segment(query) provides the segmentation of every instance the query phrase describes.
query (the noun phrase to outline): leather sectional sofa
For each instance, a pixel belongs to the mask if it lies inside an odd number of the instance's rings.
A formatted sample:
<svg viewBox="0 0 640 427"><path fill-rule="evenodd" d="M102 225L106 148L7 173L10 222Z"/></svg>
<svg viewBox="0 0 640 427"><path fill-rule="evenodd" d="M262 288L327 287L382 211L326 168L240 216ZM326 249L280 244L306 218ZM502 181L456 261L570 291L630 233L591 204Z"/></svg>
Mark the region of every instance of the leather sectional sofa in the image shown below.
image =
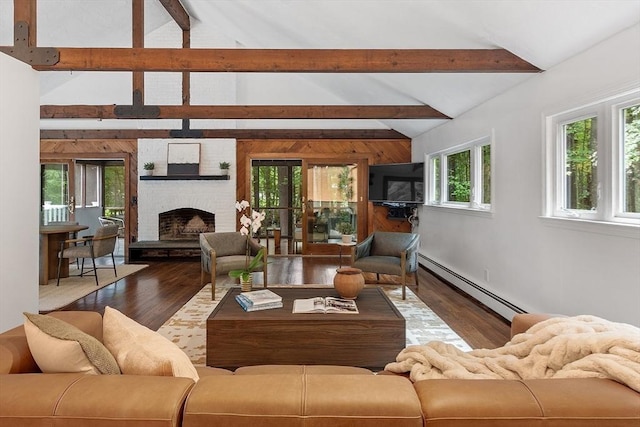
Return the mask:
<svg viewBox="0 0 640 427"><path fill-rule="evenodd" d="M188 378L132 375L92 375L73 373L41 374L31 354L21 325L0 335L0 426L181 426L188 427L213 426L426 426L640 426L640 394L621 384L605 379L554 379L519 381L505 380L429 380L412 383L405 377L388 373L374 373L357 367L323 366L255 366L239 368L234 372L213 368L197 368L200 379L197 383ZM57 312L51 314L102 340L102 316L92 312ZM533 315L518 315L512 324L512 333L523 331L540 318Z"/></svg>

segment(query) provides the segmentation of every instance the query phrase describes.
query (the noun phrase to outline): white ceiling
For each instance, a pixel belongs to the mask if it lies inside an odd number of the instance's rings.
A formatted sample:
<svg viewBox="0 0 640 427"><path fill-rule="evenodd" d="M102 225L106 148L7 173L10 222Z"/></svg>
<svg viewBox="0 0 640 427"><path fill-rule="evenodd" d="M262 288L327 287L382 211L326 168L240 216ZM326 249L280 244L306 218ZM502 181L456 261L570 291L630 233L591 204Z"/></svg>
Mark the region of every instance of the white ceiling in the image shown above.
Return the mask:
<svg viewBox="0 0 640 427"><path fill-rule="evenodd" d="M192 47L303 48L504 48L542 69L547 69L640 21L640 0L264 0L180 0L192 17ZM329 104L378 105L427 104L453 118L520 83L536 74L289 74L258 74L238 76L246 81L245 90L236 94L238 104ZM38 0L38 46L131 46L131 0ZM254 120L236 122L238 128L392 128L412 138L443 122L439 120L336 121L325 120ZM41 91L44 103L54 103L58 89L83 73L41 73ZM145 0L145 33L151 34L160 27L175 24L157 0ZM13 19L13 0L0 0L0 45L11 45ZM79 127L74 125L43 121L43 127ZM109 99L105 94L103 104L131 102ZM252 90L268 85L272 90ZM86 127L93 127L91 122L83 121ZM64 98L58 103L72 103Z"/></svg>

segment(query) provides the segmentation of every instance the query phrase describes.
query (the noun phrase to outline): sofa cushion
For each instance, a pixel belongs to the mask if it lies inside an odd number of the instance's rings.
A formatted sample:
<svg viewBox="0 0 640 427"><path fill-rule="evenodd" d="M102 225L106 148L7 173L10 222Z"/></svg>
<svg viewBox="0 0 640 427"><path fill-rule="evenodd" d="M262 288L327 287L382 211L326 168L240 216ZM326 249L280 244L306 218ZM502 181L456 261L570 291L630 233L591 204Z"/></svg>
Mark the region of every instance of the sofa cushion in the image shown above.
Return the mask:
<svg viewBox="0 0 640 427"><path fill-rule="evenodd" d="M123 374L138 375L153 375L170 376L191 378L196 382L199 378L197 371L185 353L174 344L166 338L129 318L117 310L107 306L103 318L103 334L104 344L114 356Z"/></svg>
<svg viewBox="0 0 640 427"><path fill-rule="evenodd" d="M403 427L423 427L423 421L419 401L411 383L402 377L354 374L311 374L298 372L289 374L280 372L273 374L250 374L207 377L198 382L188 397L184 412L183 427L196 427L208 425L219 425L228 427L256 425L278 427L318 426Z"/></svg>
<svg viewBox="0 0 640 427"><path fill-rule="evenodd" d="M414 387L421 403L426 425L436 425L440 426L509 427L514 425L567 426L623 426L640 425L640 394L625 386L610 380L599 378L559 379L546 378L537 380L465 379L431 379L414 382Z"/></svg>
<svg viewBox="0 0 640 427"><path fill-rule="evenodd" d="M46 373L69 372L83 372L95 374L119 374L120 370L114 358L104 345L94 337L83 332L74 326L54 317L36 314L24 313L25 317L24 329L31 353L41 371Z"/></svg>
<svg viewBox="0 0 640 427"><path fill-rule="evenodd" d="M0 426L44 427L60 426L71 427L181 427L182 411L187 396L194 384L192 380L185 378L146 376L108 375L89 375L74 373L44 374L0 375Z"/></svg>

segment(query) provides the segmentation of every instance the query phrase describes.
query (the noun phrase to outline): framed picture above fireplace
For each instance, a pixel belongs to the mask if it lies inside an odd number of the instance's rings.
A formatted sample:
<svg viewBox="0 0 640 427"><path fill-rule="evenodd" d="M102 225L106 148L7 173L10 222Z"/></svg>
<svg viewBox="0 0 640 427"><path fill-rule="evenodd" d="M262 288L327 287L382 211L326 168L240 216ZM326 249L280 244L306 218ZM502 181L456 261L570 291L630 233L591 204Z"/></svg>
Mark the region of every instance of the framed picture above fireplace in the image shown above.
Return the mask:
<svg viewBox="0 0 640 427"><path fill-rule="evenodd" d="M167 169L167 175L179 175L190 176L199 175L200 155L200 143L169 143L168 146Z"/></svg>

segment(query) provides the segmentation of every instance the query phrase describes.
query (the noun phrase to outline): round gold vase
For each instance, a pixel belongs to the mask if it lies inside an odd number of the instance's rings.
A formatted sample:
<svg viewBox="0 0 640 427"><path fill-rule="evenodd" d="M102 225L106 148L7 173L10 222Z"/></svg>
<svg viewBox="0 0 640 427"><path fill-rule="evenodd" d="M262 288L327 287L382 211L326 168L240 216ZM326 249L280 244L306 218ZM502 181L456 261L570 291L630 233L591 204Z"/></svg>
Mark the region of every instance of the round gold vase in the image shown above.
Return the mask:
<svg viewBox="0 0 640 427"><path fill-rule="evenodd" d="M349 267L343 267L338 269L333 281L334 287L342 299L356 299L361 290L364 288L364 277L360 269Z"/></svg>
<svg viewBox="0 0 640 427"><path fill-rule="evenodd" d="M248 275L250 276L245 281L241 276L240 280L241 290L243 292L248 292L252 291L252 275Z"/></svg>

